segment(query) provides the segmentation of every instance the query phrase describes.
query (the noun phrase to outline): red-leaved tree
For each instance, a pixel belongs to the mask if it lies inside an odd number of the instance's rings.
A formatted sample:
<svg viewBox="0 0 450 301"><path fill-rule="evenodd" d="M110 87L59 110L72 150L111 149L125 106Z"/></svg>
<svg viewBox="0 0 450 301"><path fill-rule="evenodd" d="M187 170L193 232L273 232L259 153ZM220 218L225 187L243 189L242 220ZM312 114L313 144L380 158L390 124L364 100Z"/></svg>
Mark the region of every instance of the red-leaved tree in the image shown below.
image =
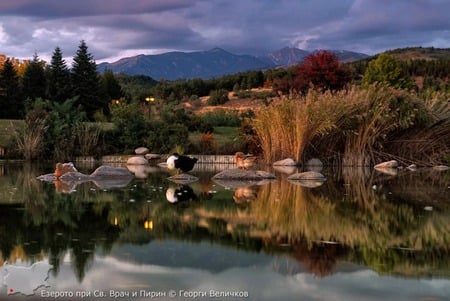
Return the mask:
<svg viewBox="0 0 450 301"><path fill-rule="evenodd" d="M309 55L305 58L303 62L295 67L291 76L282 78L275 82L274 88L283 92L290 92L294 91L298 93L305 93L311 86L315 89L322 91L333 90L333 91L342 89L351 79L351 72L346 66L339 62L338 57L333 53L324 50L320 50Z"/></svg>

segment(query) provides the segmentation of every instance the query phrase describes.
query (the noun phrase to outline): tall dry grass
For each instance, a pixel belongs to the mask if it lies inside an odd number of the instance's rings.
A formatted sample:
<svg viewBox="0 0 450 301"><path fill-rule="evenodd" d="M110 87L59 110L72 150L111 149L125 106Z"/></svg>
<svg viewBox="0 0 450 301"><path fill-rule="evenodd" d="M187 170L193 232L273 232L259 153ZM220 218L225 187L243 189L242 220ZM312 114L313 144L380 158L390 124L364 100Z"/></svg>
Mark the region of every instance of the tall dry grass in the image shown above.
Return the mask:
<svg viewBox="0 0 450 301"><path fill-rule="evenodd" d="M450 156L449 142L450 132L450 111L447 100L442 96L437 100L421 100L413 93L380 84L364 87L354 87L334 93L311 91L306 95L300 95L274 103L256 112L253 125L258 136L266 163L290 157L300 162L306 150L313 149L321 155L329 154L338 155L344 165L351 166L368 166L378 162L382 159L394 159L402 160L402 156L409 152L408 157L425 161ZM426 146L419 143L412 149L411 144L414 140L425 142ZM398 143L400 135L405 144ZM424 155L420 153L424 149L428 152ZM395 139L397 144L393 145Z"/></svg>
<svg viewBox="0 0 450 301"><path fill-rule="evenodd" d="M265 161L271 162L288 157L294 158L294 160L300 161L304 150L315 137L322 136L330 132L339 123L346 106L345 102L335 102L335 95L330 92L326 92L322 94L311 90L307 95L286 99L281 102L270 105L256 112L253 126L259 138Z"/></svg>
<svg viewBox="0 0 450 301"><path fill-rule="evenodd" d="M39 157L44 147L45 132L49 128L46 124L46 120L44 115L39 112L34 113L36 114L31 114L25 118L25 127L21 129L15 128L11 122L11 126L14 130L14 137L18 151L22 154L27 161L33 160Z"/></svg>

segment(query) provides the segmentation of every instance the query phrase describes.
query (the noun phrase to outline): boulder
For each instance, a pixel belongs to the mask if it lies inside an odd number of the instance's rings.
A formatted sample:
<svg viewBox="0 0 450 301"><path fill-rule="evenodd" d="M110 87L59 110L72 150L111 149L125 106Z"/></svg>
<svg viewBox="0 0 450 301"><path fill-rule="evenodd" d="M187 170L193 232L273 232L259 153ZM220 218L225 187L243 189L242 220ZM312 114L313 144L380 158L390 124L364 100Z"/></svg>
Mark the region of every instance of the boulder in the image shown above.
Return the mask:
<svg viewBox="0 0 450 301"><path fill-rule="evenodd" d="M146 165L148 164L148 160L145 158L141 156L132 156L134 157L130 157L127 161L127 165Z"/></svg>
<svg viewBox="0 0 450 301"><path fill-rule="evenodd" d="M276 177L272 174L264 171L254 170L246 170L237 168L235 169L230 169L224 170L220 172L212 177L213 180L228 179L254 180L273 179Z"/></svg>
<svg viewBox="0 0 450 301"><path fill-rule="evenodd" d="M412 164L408 166L405 168L411 171L416 171L417 169L417 168L416 164Z"/></svg>
<svg viewBox="0 0 450 301"><path fill-rule="evenodd" d="M273 163L273 166L295 166L298 164L291 158L285 158L287 159L280 160Z"/></svg>
<svg viewBox="0 0 450 301"><path fill-rule="evenodd" d="M388 161L377 164L373 167L376 169L383 168L397 168L398 166L398 162L395 160L390 160L392 161Z"/></svg>
<svg viewBox="0 0 450 301"><path fill-rule="evenodd" d="M438 166L433 166L433 169L439 171L445 171L450 169L450 167L445 165L436 165Z"/></svg>
<svg viewBox="0 0 450 301"><path fill-rule="evenodd" d="M122 167L117 167L107 166L103 165L103 166L98 167L95 171L88 176L92 179L107 178L132 178L133 174L126 168Z"/></svg>
<svg viewBox="0 0 450 301"><path fill-rule="evenodd" d="M140 155L147 155L145 154L149 153L149 149L146 147L139 147L135 149L135 154Z"/></svg>

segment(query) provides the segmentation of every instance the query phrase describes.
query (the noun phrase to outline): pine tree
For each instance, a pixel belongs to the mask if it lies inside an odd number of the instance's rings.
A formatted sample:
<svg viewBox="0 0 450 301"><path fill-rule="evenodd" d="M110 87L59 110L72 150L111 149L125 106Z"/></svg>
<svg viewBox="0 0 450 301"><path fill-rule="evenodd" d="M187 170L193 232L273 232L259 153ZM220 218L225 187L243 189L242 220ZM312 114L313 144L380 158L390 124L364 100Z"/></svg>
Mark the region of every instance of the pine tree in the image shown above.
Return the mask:
<svg viewBox="0 0 450 301"><path fill-rule="evenodd" d="M33 102L38 98L45 98L46 82L44 67L44 62L40 60L37 54L34 54L33 59L27 66L25 70L22 79L23 93L25 99L29 99Z"/></svg>
<svg viewBox="0 0 450 301"><path fill-rule="evenodd" d="M4 62L3 68L0 72L0 118L19 119L24 116L24 104L19 82L19 78L13 64L9 58Z"/></svg>
<svg viewBox="0 0 450 301"><path fill-rule="evenodd" d="M105 100L101 98L99 76L96 68L96 64L92 56L88 51L88 47L83 39L80 44L78 49L73 59L72 72L73 94L78 97L77 104L81 105L90 120L92 120L96 111L107 109L108 104Z"/></svg>
<svg viewBox="0 0 450 301"><path fill-rule="evenodd" d="M52 56L51 63L48 68L48 74L47 72L48 82L48 86L47 91L48 99L53 102L62 103L66 100L72 97L72 94L70 72L62 56L61 48L56 47Z"/></svg>

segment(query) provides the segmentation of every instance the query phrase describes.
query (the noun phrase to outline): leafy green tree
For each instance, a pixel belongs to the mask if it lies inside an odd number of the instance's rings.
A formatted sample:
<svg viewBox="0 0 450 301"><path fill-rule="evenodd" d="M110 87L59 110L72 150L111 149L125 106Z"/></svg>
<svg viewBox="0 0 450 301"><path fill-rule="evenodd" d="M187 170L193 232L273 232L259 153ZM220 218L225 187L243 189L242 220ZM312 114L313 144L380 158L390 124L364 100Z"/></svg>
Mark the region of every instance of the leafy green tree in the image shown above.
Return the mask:
<svg viewBox="0 0 450 301"><path fill-rule="evenodd" d="M138 104L134 103L128 104L118 102L118 104L112 104L110 109L111 113L111 119L114 124L114 129L109 137L111 143L117 148L116 151L129 152L138 146L144 145L147 134L147 130L144 115Z"/></svg>
<svg viewBox="0 0 450 301"><path fill-rule="evenodd" d="M70 72L62 55L61 49L57 46L54 51L52 56L51 63L48 67L47 78L48 76L48 86L47 93L48 97L52 102L56 102L61 103L70 98L72 94Z"/></svg>
<svg viewBox="0 0 450 301"><path fill-rule="evenodd" d="M88 47L83 39L80 44L76 53L73 59L72 78L74 95L79 97L78 98L77 104L80 104L90 120L92 120L96 111L107 109L108 104L105 100L101 98L99 78L95 62L92 55L88 51Z"/></svg>
<svg viewBox="0 0 450 301"><path fill-rule="evenodd" d="M402 67L400 63L393 55L382 53L374 60L369 63L367 68L364 73L363 82L365 84L371 84L376 82L385 83L391 86L399 88L410 88L414 85L411 80Z"/></svg>
<svg viewBox="0 0 450 301"><path fill-rule="evenodd" d="M1 118L19 119L23 117L25 109L18 76L13 64L9 58L4 62L3 69L0 70L0 117Z"/></svg>
<svg viewBox="0 0 450 301"><path fill-rule="evenodd" d="M40 60L37 54L34 54L33 59L27 66L24 72L22 79L23 92L25 99L29 99L33 102L38 98L45 98L46 90L46 78L44 68L45 62Z"/></svg>

